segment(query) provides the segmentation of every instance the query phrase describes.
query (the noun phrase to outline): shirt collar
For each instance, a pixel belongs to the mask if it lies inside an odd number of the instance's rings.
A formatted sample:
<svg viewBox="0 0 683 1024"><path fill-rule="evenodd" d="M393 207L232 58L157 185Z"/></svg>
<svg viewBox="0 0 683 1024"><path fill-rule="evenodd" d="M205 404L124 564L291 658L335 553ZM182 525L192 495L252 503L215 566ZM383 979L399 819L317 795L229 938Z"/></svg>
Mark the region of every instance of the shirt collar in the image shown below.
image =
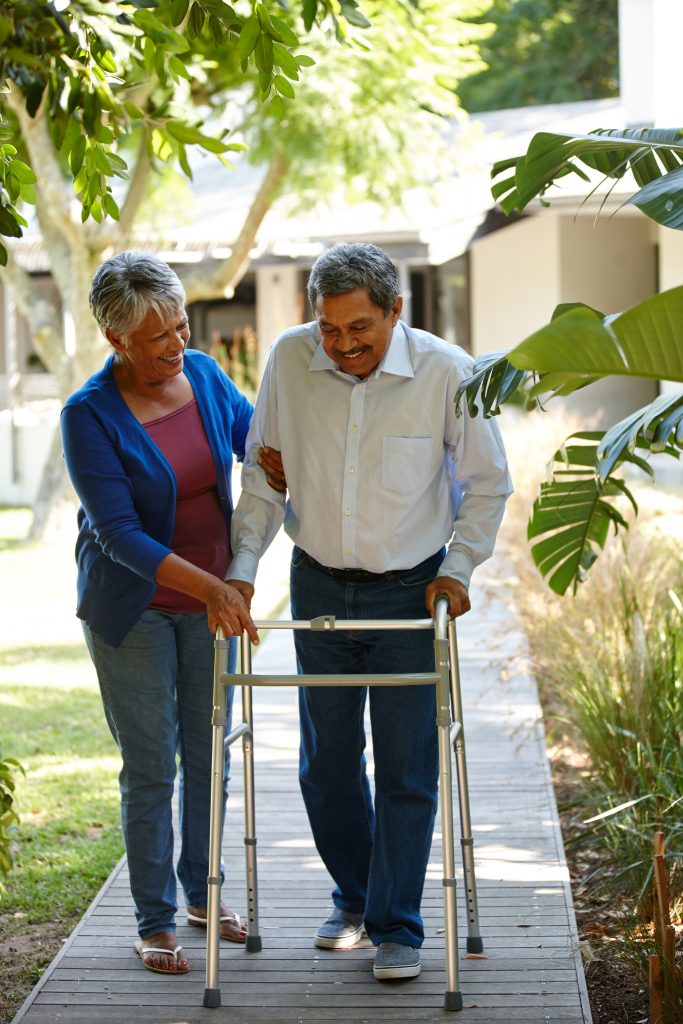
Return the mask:
<svg viewBox="0 0 683 1024"><path fill-rule="evenodd" d="M377 368L367 379L373 379L383 372L408 378L414 378L414 371L412 365L406 324L399 320L394 328L390 342L382 360ZM330 370L342 373L337 365L325 352L318 335L318 343L309 364L309 371ZM353 375L343 373L344 378L349 378Z"/></svg>

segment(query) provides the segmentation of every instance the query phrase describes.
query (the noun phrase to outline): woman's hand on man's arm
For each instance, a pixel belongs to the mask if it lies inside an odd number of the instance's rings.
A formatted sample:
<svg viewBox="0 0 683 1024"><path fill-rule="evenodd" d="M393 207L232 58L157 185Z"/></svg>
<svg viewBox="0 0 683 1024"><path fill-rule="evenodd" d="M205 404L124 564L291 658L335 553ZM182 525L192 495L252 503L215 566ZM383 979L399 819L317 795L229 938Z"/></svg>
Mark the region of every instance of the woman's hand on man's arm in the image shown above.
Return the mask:
<svg viewBox="0 0 683 1024"><path fill-rule="evenodd" d="M259 449L258 463L264 470L268 484L275 490L281 492L286 492L287 485L280 451L264 446Z"/></svg>

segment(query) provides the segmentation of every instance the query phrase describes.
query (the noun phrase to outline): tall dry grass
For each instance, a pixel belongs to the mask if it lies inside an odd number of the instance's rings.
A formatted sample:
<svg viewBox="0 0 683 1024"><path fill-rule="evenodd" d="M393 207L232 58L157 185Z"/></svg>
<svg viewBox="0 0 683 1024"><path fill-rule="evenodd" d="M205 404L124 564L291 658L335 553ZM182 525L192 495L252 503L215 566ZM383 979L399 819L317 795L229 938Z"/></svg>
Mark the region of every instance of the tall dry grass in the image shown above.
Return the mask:
<svg viewBox="0 0 683 1024"><path fill-rule="evenodd" d="M627 532L611 539L575 596L559 597L552 593L535 568L526 541L526 522L545 468L561 441L579 425L555 410L546 414L512 415L503 426L516 488L502 537L516 570L514 598L526 631L535 673L542 691L550 740L560 746L564 739L583 756L586 779L581 799L587 817L598 818L582 829L584 841L591 839L611 865L609 875L635 903L649 884L653 831L664 830L672 870L673 892L680 913L682 900L683 814L683 628L683 498L636 481L632 483L642 513Z"/></svg>

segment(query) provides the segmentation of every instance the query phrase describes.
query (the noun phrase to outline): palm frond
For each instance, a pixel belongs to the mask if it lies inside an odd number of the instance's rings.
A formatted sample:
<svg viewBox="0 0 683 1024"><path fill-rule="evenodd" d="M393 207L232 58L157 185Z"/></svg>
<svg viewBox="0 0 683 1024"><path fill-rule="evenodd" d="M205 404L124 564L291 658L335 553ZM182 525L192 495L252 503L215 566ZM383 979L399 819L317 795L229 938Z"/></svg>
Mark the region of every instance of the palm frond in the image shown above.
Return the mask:
<svg viewBox="0 0 683 1024"><path fill-rule="evenodd" d="M516 369L509 363L506 352L496 351L482 355L475 362L472 376L463 381L457 389L455 400L456 416L462 415L462 400L465 396L471 416L475 416L479 414L478 397L481 401L484 418L489 418L500 413L500 406L513 397L533 374Z"/></svg>
<svg viewBox="0 0 683 1024"><path fill-rule="evenodd" d="M506 213L523 210L536 196L543 199L549 187L568 175L575 174L585 180L591 180L583 167L601 173L604 179L619 179L630 170L641 191L628 200L664 226L683 227L680 203L675 199L674 192L679 186L680 177L675 177L683 164L683 131L679 129L599 129L586 135L540 132L533 137L525 155L497 162L492 169L492 194ZM658 189L653 188L656 181L661 183Z"/></svg>

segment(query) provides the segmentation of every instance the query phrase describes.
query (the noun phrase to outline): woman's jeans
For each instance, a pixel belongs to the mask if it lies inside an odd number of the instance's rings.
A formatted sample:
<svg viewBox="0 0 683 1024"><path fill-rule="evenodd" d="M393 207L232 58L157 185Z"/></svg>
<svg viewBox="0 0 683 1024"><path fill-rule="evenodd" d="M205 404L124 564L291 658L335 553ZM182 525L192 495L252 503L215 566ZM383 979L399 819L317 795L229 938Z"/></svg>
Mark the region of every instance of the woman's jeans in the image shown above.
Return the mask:
<svg viewBox="0 0 683 1024"><path fill-rule="evenodd" d="M120 648L112 647L83 624L83 631L98 677L106 718L124 761L120 776L121 818L139 934L143 938L162 931L174 931L177 906L173 853L172 800L178 754L180 846L177 873L188 905L199 909L207 906L207 890L210 808L214 644L205 613L176 614L147 609L127 635ZM224 814L229 770L229 754L226 749L224 781ZM230 643L229 670L234 672L237 642ZM228 689L228 727L229 733L233 691Z"/></svg>
<svg viewBox="0 0 683 1024"><path fill-rule="evenodd" d="M367 687L303 687L299 690L301 731L300 784L317 848L336 885L332 898L339 909L364 914L367 933L374 944L391 941L419 948L424 938L420 907L437 805L438 760L435 690L434 686L370 687L370 713L374 756L375 806L366 772L364 717ZM291 575L292 617L305 620L326 613L341 619L426 618L425 585L437 575L442 553L410 570L392 573L370 581L339 580L295 547ZM294 631L299 672L312 674L418 672L434 671L434 637L432 631L379 631L327 632Z"/></svg>

